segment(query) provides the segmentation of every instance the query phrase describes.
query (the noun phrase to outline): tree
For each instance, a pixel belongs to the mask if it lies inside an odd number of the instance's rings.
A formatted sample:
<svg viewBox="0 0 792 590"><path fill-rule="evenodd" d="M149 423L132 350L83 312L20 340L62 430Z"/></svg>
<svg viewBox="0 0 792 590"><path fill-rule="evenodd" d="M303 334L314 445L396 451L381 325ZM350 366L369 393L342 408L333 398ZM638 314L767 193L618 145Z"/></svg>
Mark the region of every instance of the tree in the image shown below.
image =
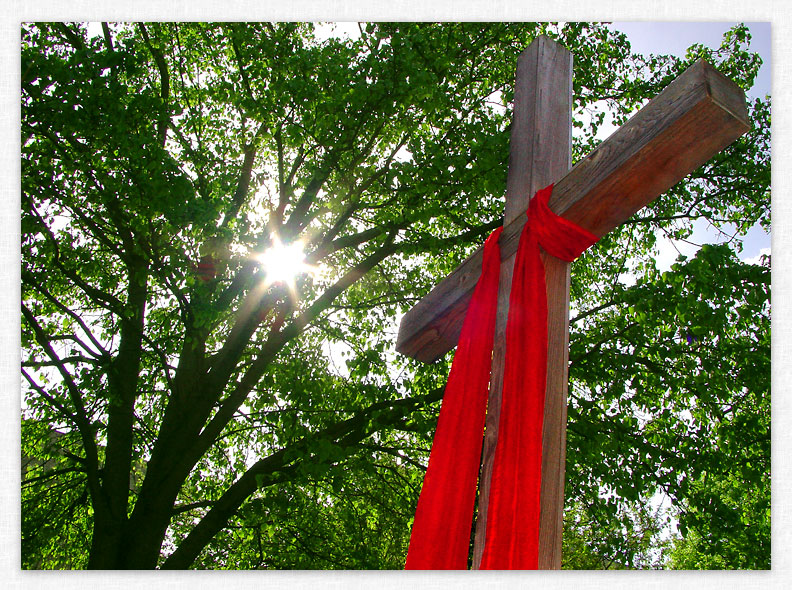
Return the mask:
<svg viewBox="0 0 792 590"><path fill-rule="evenodd" d="M603 117L584 115L603 99L613 109L617 123L702 54L747 89L760 65L744 26L730 31L718 53L694 46L687 59L632 55L624 37L600 25L569 23L364 24L356 40L320 39L308 23L167 23L105 24L95 37L83 23L36 23L22 26L22 243L23 455L31 461L22 482L23 566L93 568L401 568L450 358L426 367L392 354L395 319L499 226L508 152L509 104L516 57L537 33L556 37L575 54L575 158L590 150ZM710 504L734 515L749 486L758 508L769 502L769 269L739 262L731 246L709 246L661 276L653 262L656 231L686 237L695 218L736 223L741 234L757 222L769 228L769 99L750 106L754 130L594 248L574 270L567 492L570 532L600 563L636 567L649 562L628 557L648 545L592 542L583 523L596 523L616 535L628 522L648 523L642 504L661 490L671 499L684 536L671 565L702 564L676 555L704 555ZM756 529L751 512L718 529L729 549L716 551L725 567L767 567L770 527ZM278 242L302 245L316 272L302 274L293 285L269 280L257 256Z"/></svg>

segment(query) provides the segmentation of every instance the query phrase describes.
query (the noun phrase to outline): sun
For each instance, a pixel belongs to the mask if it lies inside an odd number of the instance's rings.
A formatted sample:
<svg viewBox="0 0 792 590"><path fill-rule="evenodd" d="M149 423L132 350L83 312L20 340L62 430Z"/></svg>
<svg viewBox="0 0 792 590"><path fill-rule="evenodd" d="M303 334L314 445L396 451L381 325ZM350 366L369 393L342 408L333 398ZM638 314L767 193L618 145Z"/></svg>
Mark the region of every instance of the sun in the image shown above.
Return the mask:
<svg viewBox="0 0 792 590"><path fill-rule="evenodd" d="M282 282L288 286L293 287L298 276L304 273L309 273L315 270L313 266L306 263L303 243L299 240L285 245L277 238L273 236L272 247L255 256L266 273L266 279L267 284Z"/></svg>

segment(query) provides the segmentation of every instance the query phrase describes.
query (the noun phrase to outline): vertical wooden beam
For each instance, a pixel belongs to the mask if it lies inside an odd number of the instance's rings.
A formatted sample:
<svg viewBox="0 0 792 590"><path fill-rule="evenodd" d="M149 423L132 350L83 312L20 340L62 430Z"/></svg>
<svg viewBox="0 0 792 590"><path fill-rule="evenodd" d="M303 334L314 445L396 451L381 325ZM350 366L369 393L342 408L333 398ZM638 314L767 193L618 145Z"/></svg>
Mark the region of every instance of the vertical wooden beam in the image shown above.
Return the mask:
<svg viewBox="0 0 792 590"><path fill-rule="evenodd" d="M546 37L539 37L518 57L505 210L504 227L524 214L534 193L565 174L571 165L572 56L570 52ZM540 532L539 567L545 569L560 568L560 556L563 502L563 475L566 416L566 388L568 325L569 265L553 259L547 266L548 320L549 341L548 362L548 392L546 396L545 423L543 435L543 471ZM515 254L501 261L498 308L490 388L482 462L473 562L474 569L479 569L485 541L489 490L500 415L500 402L503 379L505 331Z"/></svg>
<svg viewBox="0 0 792 590"><path fill-rule="evenodd" d="M548 310L548 358L543 430L542 475L540 494L539 569L560 569L563 524L567 407L569 332L568 333L569 311L570 264L542 252L542 259L545 269Z"/></svg>

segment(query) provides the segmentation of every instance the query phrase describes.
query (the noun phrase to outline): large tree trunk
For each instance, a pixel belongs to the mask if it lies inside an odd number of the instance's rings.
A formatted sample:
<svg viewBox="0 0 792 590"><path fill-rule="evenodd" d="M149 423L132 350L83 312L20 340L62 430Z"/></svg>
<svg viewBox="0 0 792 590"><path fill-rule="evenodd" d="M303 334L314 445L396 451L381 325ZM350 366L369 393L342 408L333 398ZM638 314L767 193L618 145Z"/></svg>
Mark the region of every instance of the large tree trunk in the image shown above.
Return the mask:
<svg viewBox="0 0 792 590"><path fill-rule="evenodd" d="M118 560L125 547L127 516L129 501L133 445L134 407L137 396L142 349L145 310L148 293L148 268L142 257L130 256L128 263L129 286L125 316L121 318L120 339L118 353L111 363L107 374L109 394L107 438L102 484L93 497L94 516L93 531L88 567L92 569L116 569L119 564Z"/></svg>

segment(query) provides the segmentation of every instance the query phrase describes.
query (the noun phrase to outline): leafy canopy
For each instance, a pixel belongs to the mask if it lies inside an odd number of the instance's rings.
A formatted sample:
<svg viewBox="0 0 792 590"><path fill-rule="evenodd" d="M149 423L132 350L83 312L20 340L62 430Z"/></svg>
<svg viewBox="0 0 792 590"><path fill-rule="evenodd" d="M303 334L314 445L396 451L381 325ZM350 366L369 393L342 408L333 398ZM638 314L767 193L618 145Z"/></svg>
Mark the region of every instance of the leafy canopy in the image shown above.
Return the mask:
<svg viewBox="0 0 792 590"><path fill-rule="evenodd" d="M402 568L450 357L428 367L393 354L396 320L501 223L516 56L540 33L554 37L574 53L574 160L591 151L607 107L618 125L698 57L705 57L744 88L750 88L761 61L749 51L750 35L742 25L729 32L717 52L694 45L686 58L634 55L624 36L596 23L361 24L357 39L325 38L307 23L104 23L100 35L83 23L28 23L22 25L22 452L22 559L24 568ZM591 249L573 268L564 567L769 568L769 267L739 261L739 236L758 223L769 229L769 97L749 105L753 130ZM696 219L737 227L734 241L705 247L661 274L655 264L657 234L686 239ZM293 289L269 281L257 257L275 241L304 243L306 261L321 270L300 276ZM667 508L651 508L662 497Z"/></svg>

